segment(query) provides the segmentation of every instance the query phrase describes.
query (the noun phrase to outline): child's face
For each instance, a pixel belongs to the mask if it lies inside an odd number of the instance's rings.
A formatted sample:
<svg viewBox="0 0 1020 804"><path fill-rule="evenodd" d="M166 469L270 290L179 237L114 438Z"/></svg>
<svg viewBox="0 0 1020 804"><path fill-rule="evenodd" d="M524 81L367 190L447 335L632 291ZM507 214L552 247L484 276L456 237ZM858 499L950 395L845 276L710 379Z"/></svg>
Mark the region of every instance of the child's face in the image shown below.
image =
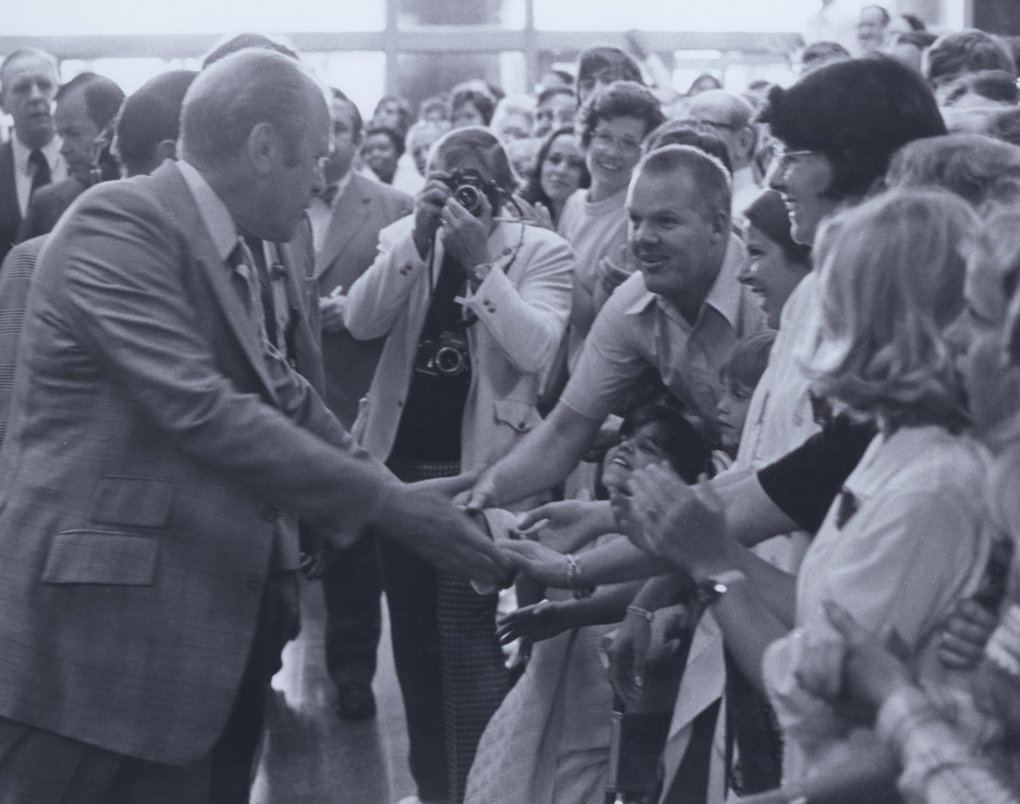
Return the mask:
<svg viewBox="0 0 1020 804"><path fill-rule="evenodd" d="M734 450L739 444L748 412L749 405L753 390L744 384L725 379L723 385L723 392L717 405L717 423L724 448L728 450Z"/></svg>
<svg viewBox="0 0 1020 804"><path fill-rule="evenodd" d="M667 456L659 445L661 440L655 423L647 423L637 428L633 433L607 452L603 462L602 484L609 490L622 490L632 473L637 469L666 460Z"/></svg>

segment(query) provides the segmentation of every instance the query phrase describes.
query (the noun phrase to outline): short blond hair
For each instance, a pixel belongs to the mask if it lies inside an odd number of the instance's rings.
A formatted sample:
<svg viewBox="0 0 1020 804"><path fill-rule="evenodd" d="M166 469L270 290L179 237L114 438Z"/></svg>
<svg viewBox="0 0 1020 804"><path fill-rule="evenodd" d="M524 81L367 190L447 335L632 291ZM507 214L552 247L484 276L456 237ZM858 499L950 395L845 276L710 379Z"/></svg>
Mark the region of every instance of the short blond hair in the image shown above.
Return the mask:
<svg viewBox="0 0 1020 804"><path fill-rule="evenodd" d="M894 426L939 425L957 427L967 420L952 353L943 333L963 308L963 283L977 218L965 201L944 191L914 189L892 191L841 214L820 232L818 255L822 340L807 366L817 392L870 418L881 419Z"/></svg>

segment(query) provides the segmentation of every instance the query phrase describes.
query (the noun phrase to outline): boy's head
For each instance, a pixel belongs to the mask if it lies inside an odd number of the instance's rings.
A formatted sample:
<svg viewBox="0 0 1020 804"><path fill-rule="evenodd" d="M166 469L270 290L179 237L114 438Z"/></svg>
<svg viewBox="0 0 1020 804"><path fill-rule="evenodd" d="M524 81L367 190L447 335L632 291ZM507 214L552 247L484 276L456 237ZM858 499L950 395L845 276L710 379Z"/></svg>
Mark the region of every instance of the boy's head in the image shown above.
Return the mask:
<svg viewBox="0 0 1020 804"><path fill-rule="evenodd" d="M776 334L774 330L764 330L739 341L720 371L723 389L717 408L717 422L724 448L734 451L739 444L743 431L751 397L767 365Z"/></svg>

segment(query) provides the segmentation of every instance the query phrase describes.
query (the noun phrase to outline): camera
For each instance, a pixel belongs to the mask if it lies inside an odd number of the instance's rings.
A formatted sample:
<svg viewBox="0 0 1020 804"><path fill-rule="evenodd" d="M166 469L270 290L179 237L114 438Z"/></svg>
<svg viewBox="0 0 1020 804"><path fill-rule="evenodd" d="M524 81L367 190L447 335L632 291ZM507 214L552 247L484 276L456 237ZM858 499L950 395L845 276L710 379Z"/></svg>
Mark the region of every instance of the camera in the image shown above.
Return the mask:
<svg viewBox="0 0 1020 804"><path fill-rule="evenodd" d="M472 169L456 170L451 176L443 181L451 190L454 198L469 212L477 217L481 214L483 207L481 200L483 196L489 201L491 211L495 214L499 201L500 188L495 181L485 178L478 170Z"/></svg>
<svg viewBox="0 0 1020 804"><path fill-rule="evenodd" d="M455 377L469 370L470 366L467 341L465 334L443 331L437 341L429 339L421 342L418 350L415 370L421 373L436 376Z"/></svg>

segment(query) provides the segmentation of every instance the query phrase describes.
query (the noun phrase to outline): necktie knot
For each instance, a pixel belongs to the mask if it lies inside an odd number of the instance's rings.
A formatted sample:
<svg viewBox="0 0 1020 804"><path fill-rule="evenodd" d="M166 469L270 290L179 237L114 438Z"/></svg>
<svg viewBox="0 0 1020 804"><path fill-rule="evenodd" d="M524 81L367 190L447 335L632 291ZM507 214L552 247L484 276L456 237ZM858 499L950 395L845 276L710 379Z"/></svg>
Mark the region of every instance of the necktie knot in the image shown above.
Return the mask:
<svg viewBox="0 0 1020 804"><path fill-rule="evenodd" d="M322 200L326 205L331 207L339 192L339 182L335 182L327 185L323 188L319 195Z"/></svg>

